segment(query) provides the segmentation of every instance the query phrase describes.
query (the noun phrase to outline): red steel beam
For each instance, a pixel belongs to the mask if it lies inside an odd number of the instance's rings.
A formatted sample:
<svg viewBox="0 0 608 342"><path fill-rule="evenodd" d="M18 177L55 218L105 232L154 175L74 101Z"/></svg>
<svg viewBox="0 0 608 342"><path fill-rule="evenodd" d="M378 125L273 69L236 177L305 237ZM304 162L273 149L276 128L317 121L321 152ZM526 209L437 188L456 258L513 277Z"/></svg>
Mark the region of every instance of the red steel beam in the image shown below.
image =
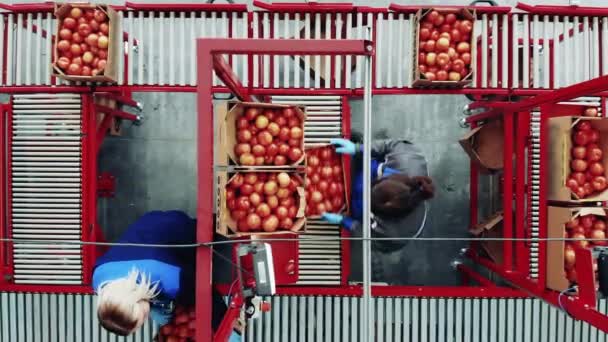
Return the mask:
<svg viewBox="0 0 608 342"><path fill-rule="evenodd" d="M282 40L260 39L197 39L197 110L198 114L197 129L197 167L198 171L197 214L197 243L207 243L213 241L214 222L213 206L214 201L213 190L215 185L213 177L213 155L214 137L213 126L208 123L213 122L212 75L215 54L276 54L299 55L372 55L374 51L373 44L367 41L357 40L330 41L326 40ZM212 277L211 249L207 247L201 247L197 249L196 296L196 323L198 328L196 332L196 341L212 341L211 313Z"/></svg>
<svg viewBox="0 0 608 342"><path fill-rule="evenodd" d="M125 2L125 7L137 10L154 11L213 11L220 12L218 11L235 12L247 12L247 4L219 4L197 3L166 3L162 4L154 3L141 3L129 2Z"/></svg>
<svg viewBox="0 0 608 342"><path fill-rule="evenodd" d="M6 215L7 195L5 188L6 170L5 166L6 160L5 146L7 146L7 141L6 141L8 133L6 129L7 112L6 110L7 104L0 104L0 146L2 146L0 149L0 238L6 238L5 233L7 229ZM0 241L0 272L4 275L6 262L5 257L5 243Z"/></svg>
<svg viewBox="0 0 608 342"><path fill-rule="evenodd" d="M462 273L467 278L473 280L483 287L498 287L493 282L488 279L477 272L473 270L469 267L463 264L457 264L456 269Z"/></svg>
<svg viewBox="0 0 608 342"><path fill-rule="evenodd" d="M355 8L352 3L318 3L314 2L302 3L268 3L263 1L253 0L253 6L270 11L277 12L302 13L319 12L347 12L351 11Z"/></svg>
<svg viewBox="0 0 608 342"><path fill-rule="evenodd" d="M544 103L556 103L569 100L583 96L599 95L603 92L608 91L608 75L605 75L560 89L554 90L531 97L518 102L507 103L480 114L473 115L467 118L467 122L479 121L500 115L504 112L517 112L530 110Z"/></svg>
<svg viewBox="0 0 608 342"><path fill-rule="evenodd" d="M608 8L604 7L592 7L574 6L570 5L566 6L548 5L534 5L534 6L519 2L518 2L515 8L525 11L531 14L542 15L551 15L574 16L572 15L581 16L604 16L608 15Z"/></svg>
<svg viewBox="0 0 608 342"><path fill-rule="evenodd" d="M415 13L421 9L427 9L432 8L440 10L459 10L465 8L469 9L474 10L478 13L495 14L505 14L510 13L512 8L507 6L445 6L428 6L412 5L414 6L395 4L394 3L389 5L388 9L395 12L404 13Z"/></svg>

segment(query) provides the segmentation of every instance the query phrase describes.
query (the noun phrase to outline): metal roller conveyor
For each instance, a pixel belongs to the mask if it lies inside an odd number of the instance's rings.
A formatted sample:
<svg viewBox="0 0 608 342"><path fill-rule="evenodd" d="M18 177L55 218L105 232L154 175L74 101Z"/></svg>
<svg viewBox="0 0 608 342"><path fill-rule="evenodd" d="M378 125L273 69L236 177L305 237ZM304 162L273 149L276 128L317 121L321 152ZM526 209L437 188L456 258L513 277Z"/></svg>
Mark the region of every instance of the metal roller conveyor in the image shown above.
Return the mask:
<svg viewBox="0 0 608 342"><path fill-rule="evenodd" d="M12 185L9 199L12 204L11 209L12 237L16 239L54 240L70 240L76 242L81 239L82 199L82 138L81 97L77 94L37 94L15 96L13 101L11 157L12 163L11 173ZM83 256L82 247L78 245L56 244L15 243L11 251L13 260L15 284L38 284L42 283L72 285L81 284Z"/></svg>

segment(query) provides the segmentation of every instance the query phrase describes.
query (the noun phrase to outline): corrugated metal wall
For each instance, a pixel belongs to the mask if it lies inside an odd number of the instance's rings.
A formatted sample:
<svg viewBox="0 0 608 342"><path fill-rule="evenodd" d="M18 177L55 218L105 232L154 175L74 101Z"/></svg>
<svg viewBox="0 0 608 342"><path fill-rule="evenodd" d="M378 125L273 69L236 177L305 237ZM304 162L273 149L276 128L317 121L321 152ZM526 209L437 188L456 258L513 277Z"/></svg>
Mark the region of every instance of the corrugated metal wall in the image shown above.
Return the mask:
<svg viewBox="0 0 608 342"><path fill-rule="evenodd" d="M587 324L573 319L558 309L536 299L498 299L426 298L376 298L373 303L377 313L376 341L449 342L574 342L607 341L608 336ZM346 297L271 297L272 311L263 315L261 319L254 322L247 333L247 341L265 342L274 341L333 341L362 341L359 336L361 299ZM601 300L599 304L601 312L607 312L607 300Z"/></svg>
<svg viewBox="0 0 608 342"><path fill-rule="evenodd" d="M608 341L608 336L585 323L573 320L565 314L537 299L498 299L426 298L376 298L373 303L377 313L377 341L456 342L554 342L583 342ZM95 297L88 295L37 294L24 293L0 293L0 342L31 342L54 341L58 342L121 341L138 342L151 341L156 331L152 324L148 323L140 332L128 338L121 338L109 334L99 326L95 312ZM302 341L360 341L359 330L360 299L347 297L311 297L278 296L266 299L271 301L273 310L251 324L246 337L246 341ZM608 313L608 300L599 301L599 311Z"/></svg>
<svg viewBox="0 0 608 342"><path fill-rule="evenodd" d="M0 293L0 342L79 342L108 341L119 342L146 342L151 341L156 331L152 324L148 323L135 335L125 338L110 334L99 325L95 311L96 303L96 296L86 295L14 293Z"/></svg>

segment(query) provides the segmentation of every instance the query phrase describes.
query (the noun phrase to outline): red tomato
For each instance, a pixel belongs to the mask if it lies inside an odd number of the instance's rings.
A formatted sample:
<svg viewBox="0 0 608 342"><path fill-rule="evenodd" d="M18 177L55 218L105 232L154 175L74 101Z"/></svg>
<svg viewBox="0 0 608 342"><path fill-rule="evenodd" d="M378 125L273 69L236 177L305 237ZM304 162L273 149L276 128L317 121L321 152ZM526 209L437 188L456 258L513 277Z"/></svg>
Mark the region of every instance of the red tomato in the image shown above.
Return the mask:
<svg viewBox="0 0 608 342"><path fill-rule="evenodd" d="M596 176L600 176L604 174L604 168L602 164L598 162L594 162L589 165L589 170L592 175Z"/></svg>
<svg viewBox="0 0 608 342"><path fill-rule="evenodd" d="M571 149L571 154L573 158L578 159L584 159L587 151L586 147L582 146L576 146Z"/></svg>
<svg viewBox="0 0 608 342"><path fill-rule="evenodd" d="M586 240L584 239L586 238L584 234L576 233L572 235L573 240L574 239L582 239L578 241L574 241L573 244L581 248L586 248L589 246L589 242Z"/></svg>
<svg viewBox="0 0 608 342"><path fill-rule="evenodd" d="M445 23L450 25L457 21L456 20L456 15L453 13L449 13L445 15Z"/></svg>
<svg viewBox="0 0 608 342"><path fill-rule="evenodd" d="M281 165L285 165L287 162L286 158L282 155L278 155L275 157L274 164L274 165L281 166Z"/></svg>
<svg viewBox="0 0 608 342"><path fill-rule="evenodd" d="M575 260L576 256L575 251L570 244L565 246L564 255L564 262L565 266L568 270L573 268L575 264Z"/></svg>
<svg viewBox="0 0 608 342"><path fill-rule="evenodd" d="M288 119L295 116L295 111L292 107L288 107L288 108L283 109L283 116Z"/></svg>
<svg viewBox="0 0 608 342"><path fill-rule="evenodd" d="M586 152L587 160L590 162L594 162L599 161L602 159L603 153L601 149L597 147L592 147L594 148L588 148Z"/></svg>
<svg viewBox="0 0 608 342"><path fill-rule="evenodd" d="M590 182L586 182L583 186L584 191L587 196L593 193L593 187Z"/></svg>
<svg viewBox="0 0 608 342"><path fill-rule="evenodd" d="M606 177L602 176L596 176L592 181L592 185L594 189L595 190L599 192L600 192L606 189L607 182Z"/></svg>
<svg viewBox="0 0 608 342"><path fill-rule="evenodd" d="M601 219L599 219L595 221L593 227L594 230L600 230L605 231L606 229L606 223Z"/></svg>
<svg viewBox="0 0 608 342"><path fill-rule="evenodd" d="M586 161L582 159L575 159L571 161L571 166L572 170L580 172L584 172L587 168L588 165Z"/></svg>
<svg viewBox="0 0 608 342"><path fill-rule="evenodd" d="M292 218L288 217L287 217L280 221L279 226L280 228L288 230L292 228L293 226L293 222Z"/></svg>
<svg viewBox="0 0 608 342"><path fill-rule="evenodd" d="M63 27L71 30L75 29L77 25L77 21L74 18L68 17L63 20Z"/></svg>
<svg viewBox="0 0 608 342"><path fill-rule="evenodd" d="M593 117L597 117L598 116L598 112L597 108L590 107L590 108L585 109L583 116Z"/></svg>
<svg viewBox="0 0 608 342"><path fill-rule="evenodd" d="M589 142L591 143L595 143L599 142L599 132L595 129L591 129L589 132Z"/></svg>
<svg viewBox="0 0 608 342"><path fill-rule="evenodd" d="M332 199L332 205L335 210L342 208L344 202L341 196L337 196Z"/></svg>
<svg viewBox="0 0 608 342"><path fill-rule="evenodd" d="M594 240L592 243L595 245L601 246L605 246L608 244L606 240L606 235L604 231L602 230L594 230L596 229L590 231L589 238Z"/></svg>
<svg viewBox="0 0 608 342"><path fill-rule="evenodd" d="M445 16L441 14L439 14L435 20L433 22L435 26L442 26L445 21Z"/></svg>
<svg viewBox="0 0 608 342"><path fill-rule="evenodd" d="M279 206L275 209L275 213L278 219L281 220L282 220L288 216L288 212L289 213L287 208L283 206Z"/></svg>
<svg viewBox="0 0 608 342"><path fill-rule="evenodd" d="M454 59L452 62L452 71L459 73L460 72L464 69L465 65L464 61L461 59Z"/></svg>
<svg viewBox="0 0 608 342"><path fill-rule="evenodd" d="M270 215L263 221L262 226L263 230L266 232L274 232L279 226L279 219L274 215Z"/></svg>
<svg viewBox="0 0 608 342"><path fill-rule="evenodd" d="M257 214L253 213L251 213L246 217L247 224L251 230L256 230L260 228L261 223L261 219Z"/></svg>
<svg viewBox="0 0 608 342"><path fill-rule="evenodd" d="M473 28L473 25L471 21L469 20L462 20L460 24L460 31L467 34L471 32Z"/></svg>
<svg viewBox="0 0 608 342"><path fill-rule="evenodd" d="M566 181L566 186L572 190L572 191L576 191L579 185L577 181L572 178L568 178L567 183Z"/></svg>
<svg viewBox="0 0 608 342"><path fill-rule="evenodd" d="M262 198L259 193L255 192L254 192L250 195L249 196L249 200L252 206L253 207L257 207L256 209L256 213L257 211L262 205L261 206ZM263 217L268 216L266 215L261 215L259 211L258 214ZM270 208L268 207L268 211L270 211ZM264 209L263 207L262 211L262 213ZM267 206L268 205L264 204L265 205Z"/></svg>
<svg viewBox="0 0 608 342"><path fill-rule="evenodd" d="M592 129L590 122L587 120L583 120L575 126L575 129L581 131L587 131Z"/></svg>
<svg viewBox="0 0 608 342"><path fill-rule="evenodd" d="M588 132L583 130L580 130L575 132L574 135L574 143L580 146L582 146L587 145L587 144L589 141L589 136Z"/></svg>
<svg viewBox="0 0 608 342"><path fill-rule="evenodd" d="M430 30L427 28L421 28L419 34L419 39L422 40L428 40L428 39L430 36Z"/></svg>
<svg viewBox="0 0 608 342"><path fill-rule="evenodd" d="M260 114L260 110L258 108L252 107L248 107L245 112L245 117L248 119L246 120L252 121Z"/></svg>

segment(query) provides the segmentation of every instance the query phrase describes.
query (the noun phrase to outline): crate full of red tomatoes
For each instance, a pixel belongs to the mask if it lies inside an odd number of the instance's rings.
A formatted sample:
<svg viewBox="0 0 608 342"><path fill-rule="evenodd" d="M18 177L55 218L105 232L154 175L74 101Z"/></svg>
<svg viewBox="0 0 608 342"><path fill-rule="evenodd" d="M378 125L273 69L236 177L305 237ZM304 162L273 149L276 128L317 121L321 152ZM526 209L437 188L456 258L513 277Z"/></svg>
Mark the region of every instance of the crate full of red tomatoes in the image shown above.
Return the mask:
<svg viewBox="0 0 608 342"><path fill-rule="evenodd" d="M306 214L307 217L319 217L323 212L338 213L348 212L348 190L347 177L344 158L336 152L334 147L330 145L312 148L306 150L306 166L305 170L306 176L305 182Z"/></svg>
<svg viewBox="0 0 608 342"><path fill-rule="evenodd" d="M415 27L413 40L412 87L427 88L439 87L446 88L455 88L462 87L471 82L474 76L474 65L472 61L472 50L474 46L474 31L475 11L464 8L428 8L419 10L416 14L414 23Z"/></svg>
<svg viewBox="0 0 608 342"><path fill-rule="evenodd" d="M55 4L55 15L57 22L55 33L52 64L52 76L71 81L93 82L106 82L115 83L118 78L118 62L121 55L122 31L120 19L116 11L108 5L80 3Z"/></svg>
<svg viewBox="0 0 608 342"><path fill-rule="evenodd" d="M228 102L223 106L219 106L219 117L218 128L220 139L218 158L220 164L237 166L249 169L253 168L280 169L297 166L303 164L304 158L304 123L306 119L305 109L298 106L264 103Z"/></svg>
<svg viewBox="0 0 608 342"><path fill-rule="evenodd" d="M591 109L578 105L563 105L559 104L547 109L554 114L570 114L568 115L549 118L548 173L548 199L553 201L579 203L599 202L608 200L608 188L606 170L608 166L608 119L597 117L597 110Z"/></svg>
<svg viewBox="0 0 608 342"><path fill-rule="evenodd" d="M295 233L304 229L306 220L305 215L304 182L304 176L296 172L278 171L250 171L231 174L227 173L220 173L218 192L219 201L218 205L219 219L217 223L216 232L227 237L234 237L256 235L268 235L290 233Z"/></svg>

